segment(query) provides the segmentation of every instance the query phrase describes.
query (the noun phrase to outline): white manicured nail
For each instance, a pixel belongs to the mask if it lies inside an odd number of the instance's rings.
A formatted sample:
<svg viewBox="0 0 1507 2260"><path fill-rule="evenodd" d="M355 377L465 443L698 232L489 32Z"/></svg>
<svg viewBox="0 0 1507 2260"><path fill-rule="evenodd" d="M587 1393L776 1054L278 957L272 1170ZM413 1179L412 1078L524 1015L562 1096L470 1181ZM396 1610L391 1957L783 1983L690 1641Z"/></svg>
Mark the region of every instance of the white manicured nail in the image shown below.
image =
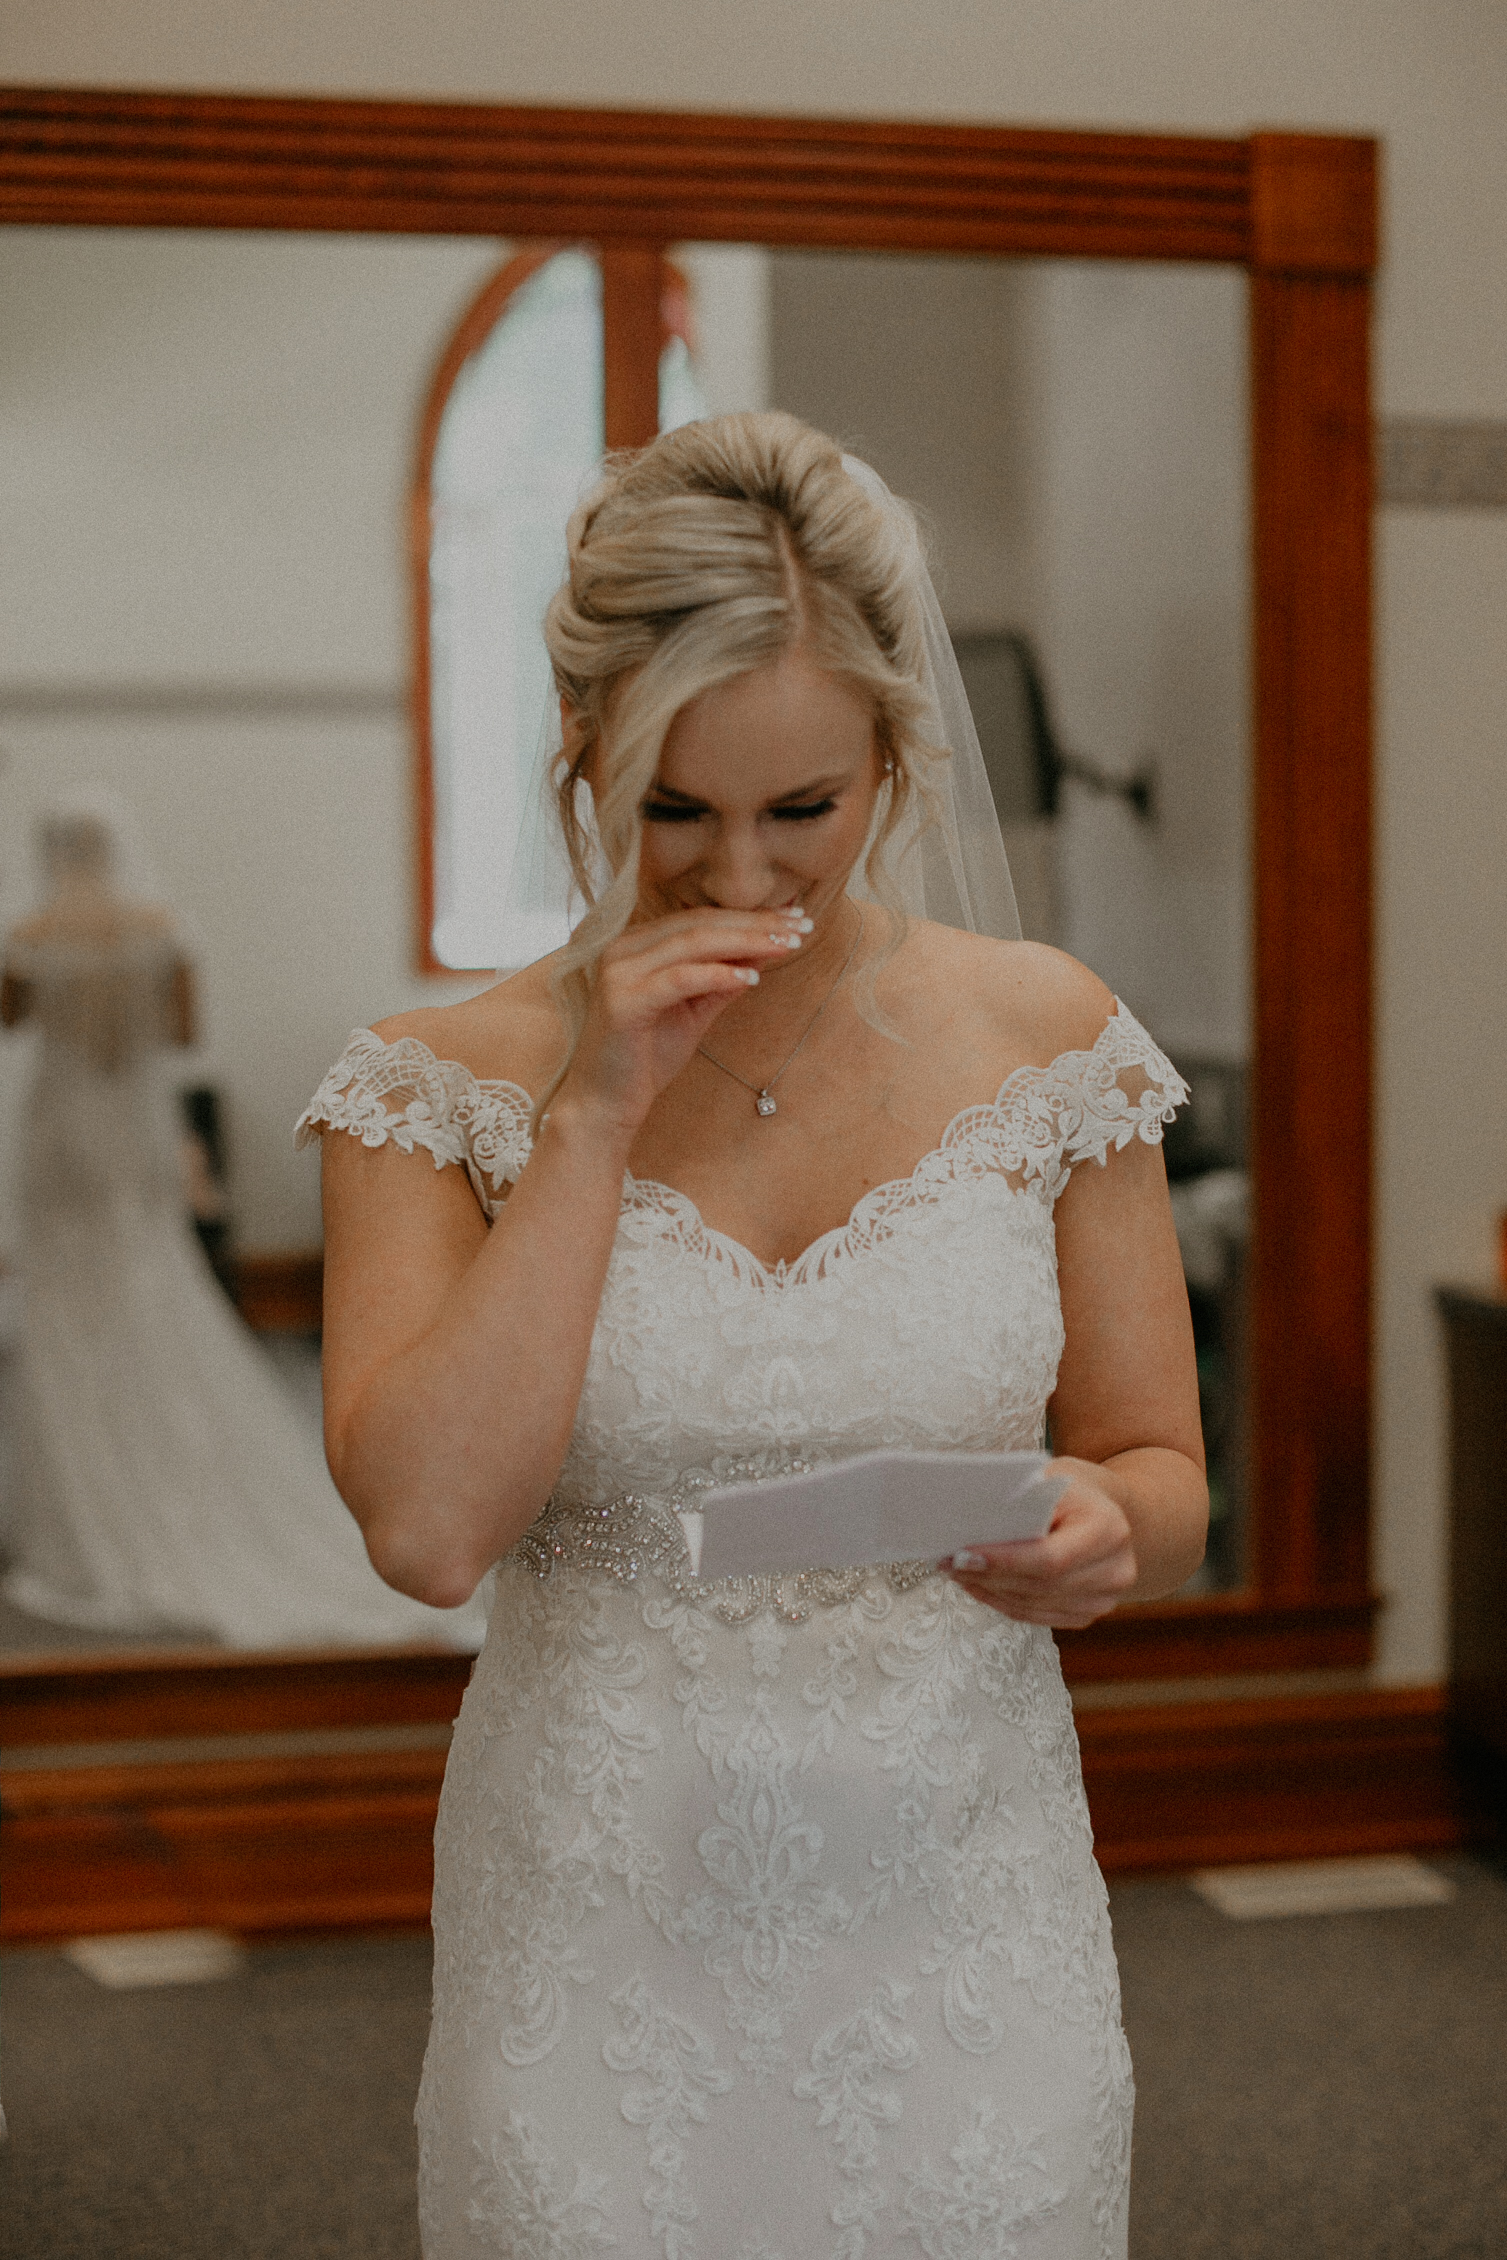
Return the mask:
<svg viewBox="0 0 1507 2260"><path fill-rule="evenodd" d="M954 1570L965 1572L982 1570L988 1566L986 1557L975 1551L965 1549L957 1552L951 1557L951 1566Z"/></svg>
<svg viewBox="0 0 1507 2260"><path fill-rule="evenodd" d="M800 933L785 933L771 932L769 936L770 941L777 946L784 946L791 950L798 950L802 945L802 937Z"/></svg>
<svg viewBox="0 0 1507 2260"><path fill-rule="evenodd" d="M746 967L734 968L738 978L750 986L758 984L760 976L756 969Z"/></svg>

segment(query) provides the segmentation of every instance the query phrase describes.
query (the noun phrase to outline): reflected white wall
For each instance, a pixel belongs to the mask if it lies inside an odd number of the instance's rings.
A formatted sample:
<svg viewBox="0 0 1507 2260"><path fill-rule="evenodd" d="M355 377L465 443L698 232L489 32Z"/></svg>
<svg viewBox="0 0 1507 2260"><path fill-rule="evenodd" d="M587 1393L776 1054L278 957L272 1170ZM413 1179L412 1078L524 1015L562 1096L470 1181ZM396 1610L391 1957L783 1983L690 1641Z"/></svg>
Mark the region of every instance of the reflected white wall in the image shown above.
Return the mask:
<svg viewBox="0 0 1507 2260"><path fill-rule="evenodd" d="M434 364L463 308L506 253L497 242L21 229L0 234L0 619L0 924L8 925L31 899L30 819L51 793L86 780L112 784L140 811L167 888L196 931L206 1040L183 1069L225 1093L239 1234L250 1247L306 1246L319 1238L317 1165L291 1152L291 1121L354 1021L474 991L475 982L421 982L411 973L410 774L405 508L418 415ZM0 1040L0 1257L15 1247L12 1170L29 1047L24 1035Z"/></svg>
<svg viewBox="0 0 1507 2260"><path fill-rule="evenodd" d="M746 245L685 244L672 247L670 256L686 275L691 291L696 337L697 373L709 415L717 415L770 407L771 301L771 256L760 246Z"/></svg>
<svg viewBox="0 0 1507 2260"><path fill-rule="evenodd" d="M1249 1054L1249 469L1245 277L1235 269L1040 261L1025 269L1023 316L1029 434L1024 473L1032 485L1030 613L1065 744L1124 772L1153 760L1159 783L1156 824L1143 826L1124 805L1069 784L1060 838L1065 947L1094 967L1173 1050L1240 1061Z"/></svg>
<svg viewBox="0 0 1507 2260"><path fill-rule="evenodd" d="M1248 1052L1248 463L1244 278L1235 270L1072 263L774 254L772 398L864 452L931 523L939 595L954 629L1025 628L1036 641L1064 742L1109 769L1131 770L1153 755L1162 788L1155 827L1070 785L1056 844L1061 944L1094 967L1174 1050L1239 1062Z"/></svg>

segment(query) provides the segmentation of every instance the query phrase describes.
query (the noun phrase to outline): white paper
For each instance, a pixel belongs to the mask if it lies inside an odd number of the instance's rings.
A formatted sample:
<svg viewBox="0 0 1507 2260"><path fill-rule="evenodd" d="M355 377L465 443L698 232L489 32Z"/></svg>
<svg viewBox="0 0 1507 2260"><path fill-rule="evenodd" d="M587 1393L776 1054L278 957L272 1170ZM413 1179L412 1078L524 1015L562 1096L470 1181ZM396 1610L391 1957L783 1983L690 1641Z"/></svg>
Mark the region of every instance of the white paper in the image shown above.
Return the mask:
<svg viewBox="0 0 1507 2260"><path fill-rule="evenodd" d="M700 1510L682 1513L694 1574L711 1579L820 1567L838 1569L902 1560L941 1560L962 1549L1036 1537L1045 1532L1067 1479L1044 1479L1048 1453L1020 1451L994 1454L884 1452L854 1457L803 1474L713 1489L702 1495Z"/></svg>

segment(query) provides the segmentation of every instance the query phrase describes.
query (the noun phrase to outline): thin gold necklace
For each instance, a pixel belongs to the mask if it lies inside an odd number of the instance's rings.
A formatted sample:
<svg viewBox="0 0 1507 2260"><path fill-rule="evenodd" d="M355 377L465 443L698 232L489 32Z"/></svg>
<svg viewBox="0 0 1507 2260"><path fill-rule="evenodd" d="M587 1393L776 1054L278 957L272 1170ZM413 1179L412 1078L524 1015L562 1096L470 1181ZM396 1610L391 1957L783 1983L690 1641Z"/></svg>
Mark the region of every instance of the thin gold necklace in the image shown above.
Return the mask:
<svg viewBox="0 0 1507 2260"><path fill-rule="evenodd" d="M863 916L860 909L858 929L836 977L803 1030L796 1044L773 1075L761 1085L755 1084L716 1058L703 1047L698 1047L699 1054L716 1068L755 1094L755 1113L762 1118L774 1117L779 1109L772 1092L806 1042L846 974L863 933Z"/></svg>

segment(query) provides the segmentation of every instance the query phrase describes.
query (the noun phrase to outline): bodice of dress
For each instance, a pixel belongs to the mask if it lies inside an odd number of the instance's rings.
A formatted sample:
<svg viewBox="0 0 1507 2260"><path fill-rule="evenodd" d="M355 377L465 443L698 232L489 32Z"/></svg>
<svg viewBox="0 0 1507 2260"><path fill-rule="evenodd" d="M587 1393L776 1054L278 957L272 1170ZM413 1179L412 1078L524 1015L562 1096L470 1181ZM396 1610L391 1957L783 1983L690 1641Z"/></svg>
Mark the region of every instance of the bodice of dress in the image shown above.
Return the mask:
<svg viewBox="0 0 1507 2260"><path fill-rule="evenodd" d="M6 969L27 985L27 1020L42 1039L29 1102L24 1170L27 1202L34 1214L57 1208L74 1217L124 1200L182 1207L173 1100L167 1070L173 973L182 956L181 943L171 931L137 929L108 946L57 938L10 941Z"/></svg>
<svg viewBox="0 0 1507 2260"><path fill-rule="evenodd" d="M627 1581L650 1571L678 1586L690 1575L678 1516L707 1484L780 1472L872 1449L1004 1450L1038 1445L1063 1346L1052 1211L1073 1167L1139 1140L1157 1143L1186 1086L1133 1016L1118 1004L1092 1048L1012 1072L991 1104L964 1109L908 1177L879 1186L795 1261L770 1267L704 1222L691 1200L665 1185L628 1176L570 1446L549 1507L518 1552L543 1577L561 1562L591 1564ZM529 1158L532 1100L518 1085L480 1079L410 1037L390 1044L358 1029L299 1124L301 1141L329 1127L465 1168L485 1215L494 1219ZM820 1600L843 1598L862 1580L807 1577L720 1591L719 1611L736 1619L769 1604L797 1619Z"/></svg>

